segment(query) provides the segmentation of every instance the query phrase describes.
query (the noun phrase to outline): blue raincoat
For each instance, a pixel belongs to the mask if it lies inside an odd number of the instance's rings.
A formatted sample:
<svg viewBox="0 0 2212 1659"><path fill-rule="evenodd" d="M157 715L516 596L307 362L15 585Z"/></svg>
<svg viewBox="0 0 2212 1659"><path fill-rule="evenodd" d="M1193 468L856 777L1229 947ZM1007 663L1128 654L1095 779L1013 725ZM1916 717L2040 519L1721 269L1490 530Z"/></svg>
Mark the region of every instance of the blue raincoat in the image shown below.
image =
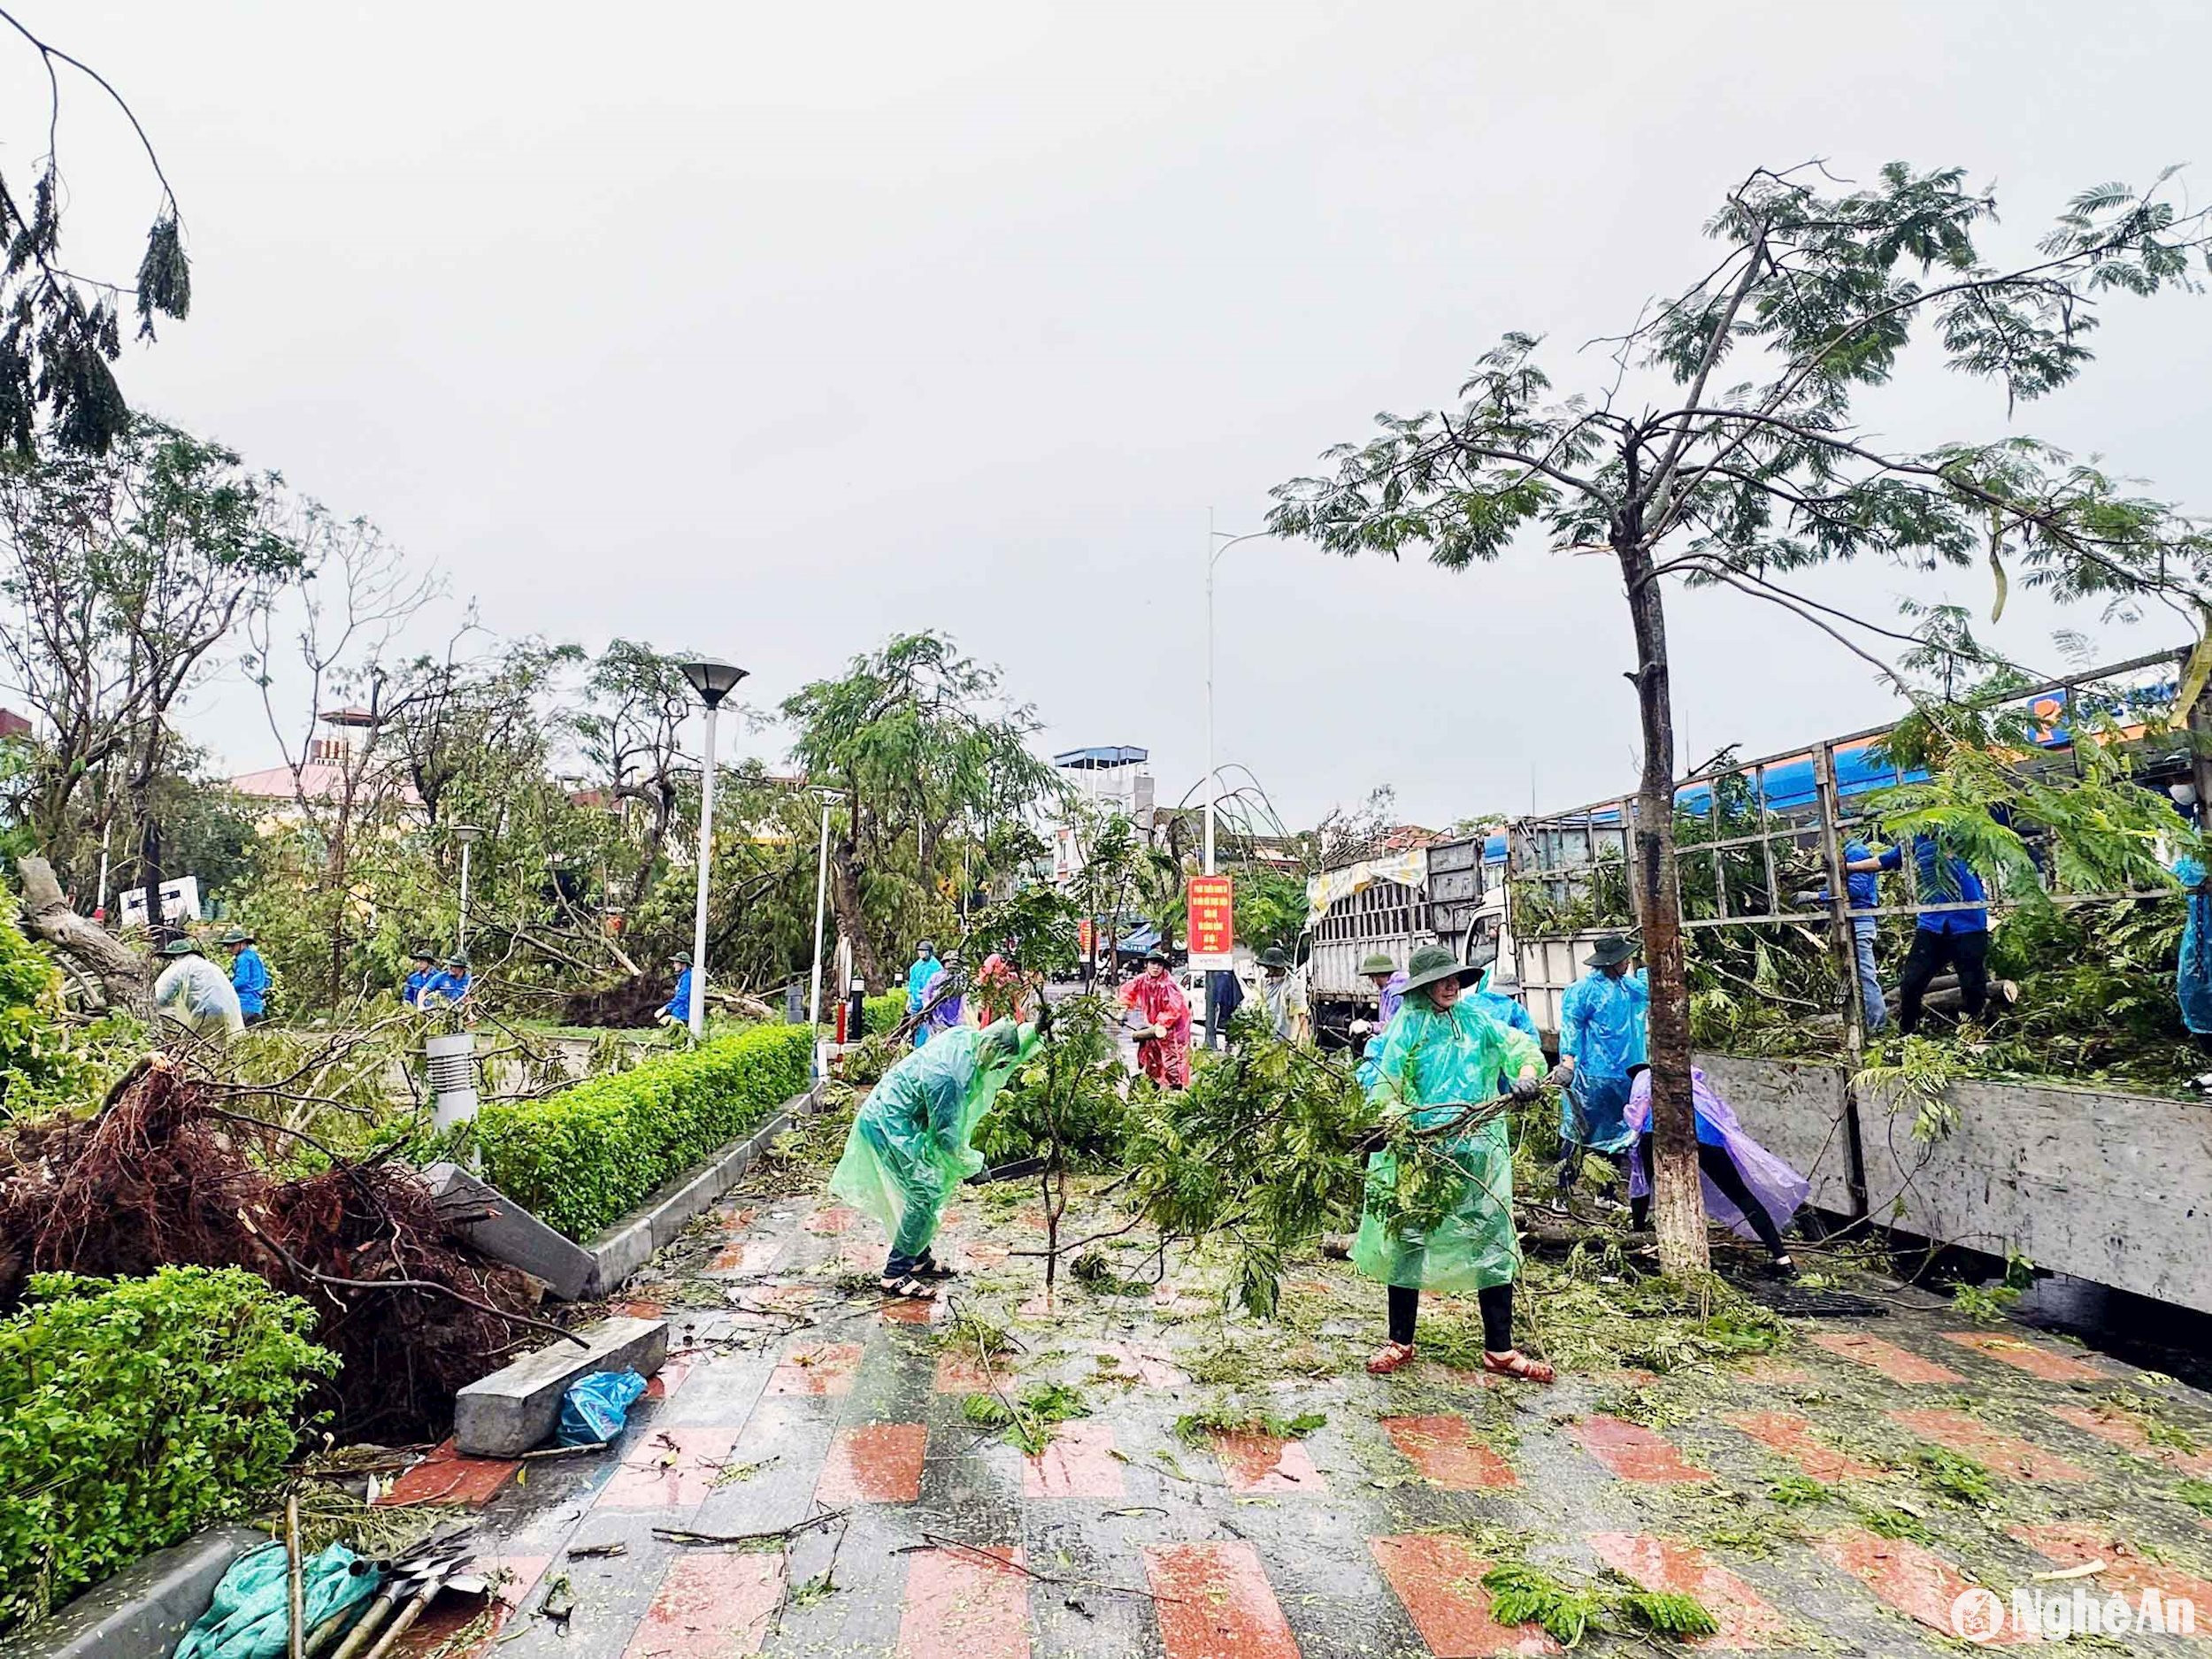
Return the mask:
<svg viewBox="0 0 2212 1659"><path fill-rule="evenodd" d="M917 1048L962 1025L964 998L955 994L935 1001L927 1016L918 1025L913 1035ZM932 972L917 994L910 990L910 1013L932 1003L946 987L940 984L949 972L941 962L931 963Z"/></svg>
<svg viewBox="0 0 2212 1659"><path fill-rule="evenodd" d="M1363 1091L1371 1092L1381 1077L1379 1066L1384 1047L1384 1037L1378 1035L1368 1038L1363 1047L1361 1058L1355 1069L1355 1078Z"/></svg>
<svg viewBox="0 0 2212 1659"><path fill-rule="evenodd" d="M693 984L693 969L687 964L680 972L671 999L659 1011L662 1016L687 1023Z"/></svg>
<svg viewBox="0 0 2212 1659"><path fill-rule="evenodd" d="M2204 865L2195 857L2183 856L2173 868L2185 892L2188 913L2179 950L2177 979L2177 998L2185 1025L2193 1034L2212 1034L2212 894L2200 888L2208 877Z"/></svg>
<svg viewBox="0 0 2212 1659"><path fill-rule="evenodd" d="M240 948L232 965L232 983L238 998L242 1015L250 1019L262 1016L265 1010L265 999L271 984L270 976L263 959L251 945Z"/></svg>
<svg viewBox="0 0 2212 1659"><path fill-rule="evenodd" d="M1454 1208L1436 1225L1421 1233L1400 1233L1387 1226L1383 1212L1399 1177L1396 1159L1387 1149L1371 1154L1367 1167L1368 1196L1351 1258L1361 1273L1388 1285L1463 1294L1513 1281L1521 1258L1512 1217L1512 1156L1505 1113L1500 1112L1457 1132L1439 1147L1462 1179ZM1384 1036L1369 1097L1386 1113L1410 1113L1415 1127L1439 1127L1459 1117L1466 1105L1494 1099L1499 1077L1540 1073L1544 1056L1535 1039L1494 1018L1465 996L1448 1012L1438 1010L1425 995L1409 999Z"/></svg>
<svg viewBox="0 0 2212 1659"><path fill-rule="evenodd" d="M1560 1054L1575 1061L1575 1071L1561 1107L1561 1140L1608 1154L1624 1151L1633 1141L1624 1119L1630 1093L1629 1069L1647 1061L1647 980L1641 971L1615 978L1594 968L1568 989L1562 999Z"/></svg>
<svg viewBox="0 0 2212 1659"><path fill-rule="evenodd" d="M1540 1041L1539 1029L1532 1017L1522 1003L1511 997L1489 992L1486 988L1475 993L1474 1003L1502 1024L1521 1032L1533 1041ZM1509 1088L1512 1079L1509 1074L1501 1071L1496 1093L1502 1094Z"/></svg>
<svg viewBox="0 0 2212 1659"><path fill-rule="evenodd" d="M925 992L930 981L942 971L942 965L933 954L919 955L910 968L906 983L906 1010L909 1018L919 1013L925 1003ZM926 1042L930 1031L926 1021L916 1027L912 1039L914 1045L918 1048Z"/></svg>
<svg viewBox="0 0 2212 1659"><path fill-rule="evenodd" d="M887 1070L860 1108L828 1189L884 1225L896 1254L914 1259L923 1255L936 1233L946 1202L958 1183L982 1168L983 1159L971 1146L975 1127L1018 1064L1036 1047L1035 1028L1002 1021L984 1029L963 1026L901 1059Z"/></svg>

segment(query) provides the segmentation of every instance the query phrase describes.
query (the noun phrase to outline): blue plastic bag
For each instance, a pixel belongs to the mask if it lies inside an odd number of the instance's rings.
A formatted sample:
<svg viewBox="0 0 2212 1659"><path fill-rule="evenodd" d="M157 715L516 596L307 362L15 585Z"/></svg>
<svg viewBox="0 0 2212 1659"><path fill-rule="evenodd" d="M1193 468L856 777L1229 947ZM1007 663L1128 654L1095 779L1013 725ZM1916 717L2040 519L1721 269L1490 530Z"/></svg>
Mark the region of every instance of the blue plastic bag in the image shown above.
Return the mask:
<svg viewBox="0 0 2212 1659"><path fill-rule="evenodd" d="M575 1381L564 1394L557 1434L558 1444L565 1446L597 1445L614 1439L625 1428L628 1409L648 1388L645 1379L632 1370L618 1372L606 1371L591 1373Z"/></svg>

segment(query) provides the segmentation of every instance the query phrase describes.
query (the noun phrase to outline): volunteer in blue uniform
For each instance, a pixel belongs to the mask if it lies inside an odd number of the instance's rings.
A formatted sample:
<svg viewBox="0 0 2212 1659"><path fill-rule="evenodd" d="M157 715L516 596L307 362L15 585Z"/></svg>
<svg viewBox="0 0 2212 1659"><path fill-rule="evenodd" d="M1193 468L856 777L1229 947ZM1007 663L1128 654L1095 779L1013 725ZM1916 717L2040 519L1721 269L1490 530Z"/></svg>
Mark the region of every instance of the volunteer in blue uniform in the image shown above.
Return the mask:
<svg viewBox="0 0 2212 1659"><path fill-rule="evenodd" d="M1946 964L1955 972L1961 995L1961 1018L1978 1022L1985 1009L1987 987L1988 914L1982 903L1986 895L1982 881L1963 858L1947 855L1932 834L1915 836L1912 850L1918 877L1918 902L1923 905L1963 906L1924 912L1917 917L1913 942L1900 973L1898 1030L1910 1036L1920 1024L1923 998L1931 981ZM1847 870L1854 875L1901 869L1904 849L1894 845L1878 854L1848 861Z"/></svg>
<svg viewBox="0 0 2212 1659"><path fill-rule="evenodd" d="M467 998L472 987L472 979L466 957L457 952L447 956L442 969L425 987L421 995L419 1005L426 1008L444 1004L457 1004Z"/></svg>

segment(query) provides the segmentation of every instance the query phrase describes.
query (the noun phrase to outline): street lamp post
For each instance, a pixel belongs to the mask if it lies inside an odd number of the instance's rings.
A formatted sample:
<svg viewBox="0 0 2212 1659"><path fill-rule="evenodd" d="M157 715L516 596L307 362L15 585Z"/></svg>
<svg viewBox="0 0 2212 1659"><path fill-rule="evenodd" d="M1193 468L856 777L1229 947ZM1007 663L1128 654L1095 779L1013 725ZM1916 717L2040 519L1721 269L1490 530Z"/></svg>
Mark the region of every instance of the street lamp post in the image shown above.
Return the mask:
<svg viewBox="0 0 2212 1659"><path fill-rule="evenodd" d="M454 824L449 832L461 848L461 866L456 942L456 953L465 955L469 908L472 847L485 833L482 827L470 824Z"/></svg>
<svg viewBox="0 0 2212 1659"><path fill-rule="evenodd" d="M822 980L822 949L825 919L830 816L833 804L841 798L838 791L820 790L821 815L810 989L809 1009L810 1025L818 1034L821 1021L820 997Z"/></svg>
<svg viewBox="0 0 2212 1659"><path fill-rule="evenodd" d="M680 671L704 703L703 759L691 987L687 1022L694 1040L703 1036L707 971L708 910L714 793L717 770L716 718L718 705L747 674L745 670L713 658L682 662Z"/></svg>
<svg viewBox="0 0 2212 1659"><path fill-rule="evenodd" d="M1213 529L1213 512L1210 508L1205 588L1206 634L1206 709L1205 713L1207 783L1203 839L1203 874L1216 874L1215 842L1218 781L1215 754L1214 687L1215 683L1215 566L1229 548L1243 541L1262 538L1272 534L1265 531L1227 536Z"/></svg>

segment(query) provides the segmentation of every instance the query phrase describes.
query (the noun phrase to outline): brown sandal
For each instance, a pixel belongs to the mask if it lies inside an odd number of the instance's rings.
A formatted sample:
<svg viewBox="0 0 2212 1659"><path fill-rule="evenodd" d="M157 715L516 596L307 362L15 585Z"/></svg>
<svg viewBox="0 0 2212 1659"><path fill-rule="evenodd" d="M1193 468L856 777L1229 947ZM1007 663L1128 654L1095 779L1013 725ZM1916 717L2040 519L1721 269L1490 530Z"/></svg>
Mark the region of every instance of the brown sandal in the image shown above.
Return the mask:
<svg viewBox="0 0 2212 1659"><path fill-rule="evenodd" d="M1555 1369L1544 1362L1531 1359L1515 1348L1501 1354L1483 1353L1482 1365L1486 1372L1509 1377L1521 1380L1542 1384L1550 1384L1555 1381Z"/></svg>
<svg viewBox="0 0 2212 1659"><path fill-rule="evenodd" d="M1413 1361L1416 1356L1414 1345L1392 1341L1386 1344L1366 1362L1365 1371L1373 1375L1386 1375L1395 1371Z"/></svg>

